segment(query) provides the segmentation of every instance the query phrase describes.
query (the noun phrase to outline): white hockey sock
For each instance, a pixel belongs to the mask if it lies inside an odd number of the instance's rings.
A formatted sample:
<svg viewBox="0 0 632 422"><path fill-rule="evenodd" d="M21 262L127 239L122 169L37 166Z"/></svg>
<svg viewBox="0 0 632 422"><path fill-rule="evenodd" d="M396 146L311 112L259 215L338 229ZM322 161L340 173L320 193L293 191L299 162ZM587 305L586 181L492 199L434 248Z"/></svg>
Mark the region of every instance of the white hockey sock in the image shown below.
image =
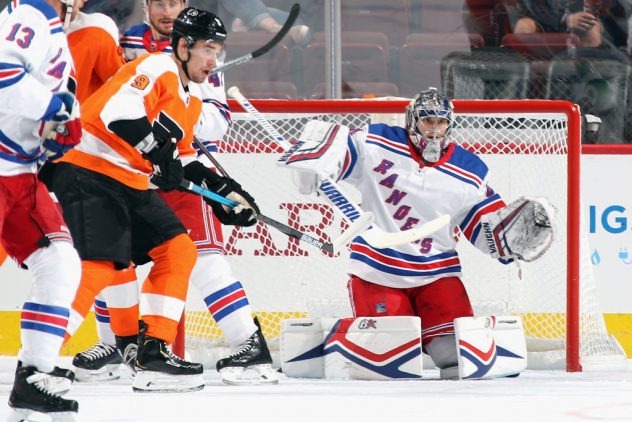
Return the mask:
<svg viewBox="0 0 632 422"><path fill-rule="evenodd" d="M112 346L116 346L115 336L110 326L110 315L103 293L100 293L95 299L94 307L95 313L96 325L98 337L101 342Z"/></svg>
<svg viewBox="0 0 632 422"><path fill-rule="evenodd" d="M232 276L230 268L224 256L217 254L199 254L191 276L191 282L199 291L207 307L224 334L231 347L239 346L253 334L257 328L252 319L252 311L241 282L237 280Z"/></svg>
<svg viewBox="0 0 632 422"><path fill-rule="evenodd" d="M35 366L41 371L48 372L52 371L64 338L69 317L71 304L80 281L81 273L81 264L78 254L70 243L63 241L53 241L50 246L39 249L28 257L25 261L32 275L33 281L29 296L23 307L21 318L21 336L22 346L18 357L25 366Z"/></svg>

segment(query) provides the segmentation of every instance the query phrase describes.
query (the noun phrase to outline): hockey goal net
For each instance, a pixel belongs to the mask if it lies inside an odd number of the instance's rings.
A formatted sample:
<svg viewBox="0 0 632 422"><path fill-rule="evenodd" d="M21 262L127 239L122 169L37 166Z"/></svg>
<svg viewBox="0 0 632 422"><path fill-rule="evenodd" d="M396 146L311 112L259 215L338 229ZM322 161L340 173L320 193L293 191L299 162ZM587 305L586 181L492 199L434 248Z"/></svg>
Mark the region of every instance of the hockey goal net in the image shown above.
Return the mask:
<svg viewBox="0 0 632 422"><path fill-rule="evenodd" d="M596 288L580 213L583 209L579 197L580 114L576 106L564 101L455 101L454 141L479 155L490 167L490 185L508 202L524 195L547 197L558 210L555 244L543 257L535 262L505 266L485 256L463 240L459 247L463 270L463 279L477 314L518 314L523 317L528 341L530 367L559 368L576 371L601 363L625 362L621 348L607 333L603 317L598 308ZM274 229L260 223L250 228L225 227L225 249L234 273L244 286L252 306L262 324L264 333L273 349L280 333L280 321L286 318L309 316L351 316L346 287L348 254L330 256L308 245L289 238ZM281 150L262 127L236 103L232 101L233 127L219 144L218 160L255 198L266 215L329 241L339 235L346 224L338 213L321 198L301 196L296 190L287 171L274 166ZM406 101L369 100L301 101L261 100L252 102L287 140L296 140L307 120L314 119L336 122L352 127L362 127L369 123L403 124ZM221 332L200 300L191 294L186 312L186 348L193 358L206 362L221 357L224 344Z"/></svg>

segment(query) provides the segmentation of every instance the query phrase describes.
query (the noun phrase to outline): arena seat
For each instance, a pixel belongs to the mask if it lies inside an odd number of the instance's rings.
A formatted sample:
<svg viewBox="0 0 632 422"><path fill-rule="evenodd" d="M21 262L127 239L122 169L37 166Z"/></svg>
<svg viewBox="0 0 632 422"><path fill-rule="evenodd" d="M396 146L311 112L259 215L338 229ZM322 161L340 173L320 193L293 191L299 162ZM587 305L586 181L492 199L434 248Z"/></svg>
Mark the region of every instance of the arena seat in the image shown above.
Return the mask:
<svg viewBox="0 0 632 422"><path fill-rule="evenodd" d="M265 81L239 81L233 84L237 85L244 96L253 99L282 99L286 100L298 98L298 92L296 87L293 83L277 81L273 82Z"/></svg>
<svg viewBox="0 0 632 422"><path fill-rule="evenodd" d="M225 73L225 79L229 81L251 81L255 80L266 81L280 81L291 82L292 52L288 43L284 41L282 41L268 52L255 60L242 64L231 69ZM259 48L275 34L256 31L254 32L233 32L228 34L226 43L227 61L250 53Z"/></svg>
<svg viewBox="0 0 632 422"><path fill-rule="evenodd" d="M341 23L343 31L363 31L370 30L387 34L390 44L397 45L402 45L406 36L409 32L410 25L409 21L410 9L410 0L391 0L387 1L379 0L346 0L341 3Z"/></svg>
<svg viewBox="0 0 632 422"><path fill-rule="evenodd" d="M342 80L357 82L388 82L388 51L378 44L360 43L343 43L342 48ZM305 47L302 52L303 62L303 80L305 93L310 93L317 84L325 80L325 43L316 42Z"/></svg>

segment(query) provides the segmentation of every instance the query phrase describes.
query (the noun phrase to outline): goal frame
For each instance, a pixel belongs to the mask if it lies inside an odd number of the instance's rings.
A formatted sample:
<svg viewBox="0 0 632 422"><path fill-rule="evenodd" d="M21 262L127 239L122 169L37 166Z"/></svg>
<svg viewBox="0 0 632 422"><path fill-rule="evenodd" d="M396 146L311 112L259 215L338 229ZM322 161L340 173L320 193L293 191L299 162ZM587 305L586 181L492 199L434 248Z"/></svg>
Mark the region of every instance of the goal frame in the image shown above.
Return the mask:
<svg viewBox="0 0 632 422"><path fill-rule="evenodd" d="M581 116L579 106L570 102L561 100L453 100L455 113L491 114L496 113L553 113L566 115L567 121L567 222L566 305L566 372L581 372L580 353L580 215L581 208L580 193ZM390 100L254 100L250 102L259 110L265 113L359 113L373 113L402 114L409 101L404 99ZM181 355L184 351L184 316L180 325L179 334L173 350ZM229 99L228 103L233 114L246 112L237 101Z"/></svg>

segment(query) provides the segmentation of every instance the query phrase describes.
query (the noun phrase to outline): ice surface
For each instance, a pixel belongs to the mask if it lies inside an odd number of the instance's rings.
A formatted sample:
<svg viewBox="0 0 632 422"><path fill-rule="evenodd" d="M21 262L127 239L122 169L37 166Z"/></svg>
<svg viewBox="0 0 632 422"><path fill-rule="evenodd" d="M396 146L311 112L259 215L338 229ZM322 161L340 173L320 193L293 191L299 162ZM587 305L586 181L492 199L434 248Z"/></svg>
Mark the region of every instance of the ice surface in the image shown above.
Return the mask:
<svg viewBox="0 0 632 422"><path fill-rule="evenodd" d="M573 374L549 371L526 371L517 378L475 381L440 381L436 370L424 371L425 379L406 381L344 381L289 379L282 376L279 385L239 387L224 385L218 380L216 371L206 371L207 384L201 392L166 394L132 392L130 379L95 384L75 383L69 396L79 401L79 421L84 422L178 422L201 421L219 422L306 421L360 421L409 422L494 421L512 422L517 421L632 421L632 372L590 372ZM0 361L0 421L6 420L9 409L6 404L11 387L16 362L15 357L3 357ZM69 367L69 359L62 359L59 365Z"/></svg>

